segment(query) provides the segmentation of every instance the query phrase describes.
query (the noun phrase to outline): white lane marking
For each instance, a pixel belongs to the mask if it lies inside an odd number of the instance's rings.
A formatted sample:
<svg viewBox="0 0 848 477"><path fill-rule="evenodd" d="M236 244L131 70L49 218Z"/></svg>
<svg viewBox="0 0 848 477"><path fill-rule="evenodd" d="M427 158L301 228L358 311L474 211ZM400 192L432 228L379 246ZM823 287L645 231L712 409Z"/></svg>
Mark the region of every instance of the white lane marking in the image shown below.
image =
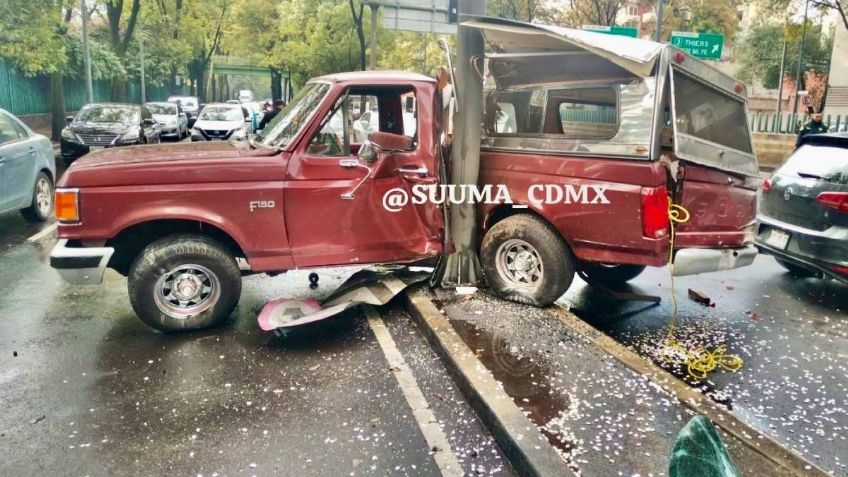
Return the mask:
<svg viewBox="0 0 848 477"><path fill-rule="evenodd" d="M27 241L32 242L37 242L51 233L57 228L57 223L55 222L50 225L44 228L40 231L28 238Z"/></svg>
<svg viewBox="0 0 848 477"><path fill-rule="evenodd" d="M364 310L370 326L395 376L431 451L435 448L438 449L433 455L442 475L448 477L461 477L464 473L448 441L447 437L440 427L416 381L379 314L370 306L364 306Z"/></svg>

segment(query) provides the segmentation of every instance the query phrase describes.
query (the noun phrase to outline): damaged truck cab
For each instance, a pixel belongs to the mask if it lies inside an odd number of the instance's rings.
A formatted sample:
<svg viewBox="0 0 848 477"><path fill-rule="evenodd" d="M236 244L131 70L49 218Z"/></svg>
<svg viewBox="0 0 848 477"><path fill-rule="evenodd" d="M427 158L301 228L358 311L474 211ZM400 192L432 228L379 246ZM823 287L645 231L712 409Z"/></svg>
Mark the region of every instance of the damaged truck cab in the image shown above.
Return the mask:
<svg viewBox="0 0 848 477"><path fill-rule="evenodd" d="M59 183L56 195L59 241L51 254L51 263L70 283L100 283L107 267L127 276L131 305L144 322L163 331L198 329L225 321L239 300L242 274L355 264L410 263L440 256L449 245L444 206L437 201L411 202L415 187L439 186L447 175L442 92L432 78L414 74L382 71L333 74L311 80L267 128L250 142L157 145L96 151L75 162ZM488 44L480 185L505 186L512 202L480 204L481 256L488 283L504 297L543 306L563 295L577 272L603 283L625 282L649 266L664 266L673 255L677 274L699 273L748 265L757 251L752 247L757 168L747 127L744 90L737 82L665 44L479 17L467 25L480 28ZM607 201L565 200L555 194L567 186L576 191L601 190ZM678 204L689 218L671 227L670 204Z"/></svg>

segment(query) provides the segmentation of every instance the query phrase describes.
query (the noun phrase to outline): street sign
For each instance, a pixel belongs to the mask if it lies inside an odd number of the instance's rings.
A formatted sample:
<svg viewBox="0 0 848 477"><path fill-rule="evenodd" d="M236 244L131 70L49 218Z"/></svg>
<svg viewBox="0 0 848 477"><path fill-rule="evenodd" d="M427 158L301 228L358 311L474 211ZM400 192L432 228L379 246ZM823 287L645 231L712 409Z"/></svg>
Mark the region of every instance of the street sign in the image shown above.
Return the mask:
<svg viewBox="0 0 848 477"><path fill-rule="evenodd" d="M723 34L705 33L681 32L676 31L671 33L671 44L691 55L699 59L717 60L721 59L724 45L724 38Z"/></svg>
<svg viewBox="0 0 848 477"><path fill-rule="evenodd" d="M452 34L457 33L458 0L368 0L363 2L373 8L378 7L382 11L384 28L396 30Z"/></svg>
<svg viewBox="0 0 848 477"><path fill-rule="evenodd" d="M593 25L583 25L582 28L584 30L621 36L625 36L634 38L638 38L638 29L634 27L609 26Z"/></svg>

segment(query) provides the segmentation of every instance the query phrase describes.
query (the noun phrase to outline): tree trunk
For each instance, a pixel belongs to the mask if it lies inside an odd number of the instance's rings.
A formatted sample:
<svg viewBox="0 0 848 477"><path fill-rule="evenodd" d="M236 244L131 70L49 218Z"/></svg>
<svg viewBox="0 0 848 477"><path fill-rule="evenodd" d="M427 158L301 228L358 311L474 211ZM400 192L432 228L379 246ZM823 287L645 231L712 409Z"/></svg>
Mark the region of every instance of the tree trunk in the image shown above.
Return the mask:
<svg viewBox="0 0 848 477"><path fill-rule="evenodd" d="M282 98L282 87L281 83L282 75L280 70L274 68L270 68L271 78L271 95L274 100Z"/></svg>
<svg viewBox="0 0 848 477"><path fill-rule="evenodd" d="M57 141L60 139L61 131L65 126L66 122L65 119L66 113L64 105L64 91L61 71L52 74L50 78L51 86L51 136L52 140Z"/></svg>
<svg viewBox="0 0 848 477"><path fill-rule="evenodd" d="M127 79L120 77L116 77L112 79L111 92L111 100L118 102L128 102Z"/></svg>

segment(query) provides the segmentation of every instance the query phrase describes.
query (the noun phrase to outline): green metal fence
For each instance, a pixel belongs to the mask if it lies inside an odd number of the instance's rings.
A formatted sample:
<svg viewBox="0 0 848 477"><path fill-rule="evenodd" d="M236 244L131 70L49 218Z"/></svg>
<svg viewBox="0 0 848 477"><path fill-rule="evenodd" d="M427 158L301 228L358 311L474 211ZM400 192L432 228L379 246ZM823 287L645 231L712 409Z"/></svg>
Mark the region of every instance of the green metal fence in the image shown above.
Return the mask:
<svg viewBox="0 0 848 477"><path fill-rule="evenodd" d="M802 127L809 121L809 116L805 114L787 113L778 115L774 113L754 113L750 115L750 123L751 131L757 133L797 134ZM840 115L826 115L823 119L823 123L826 124L831 132L846 132L848 129L848 117Z"/></svg>
<svg viewBox="0 0 848 477"><path fill-rule="evenodd" d="M0 107L7 110L16 115L50 114L51 110L51 91L50 78L46 76L27 77L23 75L5 61L0 60ZM83 105L87 103L87 95L84 80L64 78L63 82L66 111L76 111ZM164 100L172 94L185 94L180 87L176 91L172 91L166 86L155 87L147 86L146 91L146 101L153 101ZM94 102L110 101L111 87L109 82L96 80L93 84ZM137 103L141 102L140 86L139 82L129 82L128 87L128 102Z"/></svg>

